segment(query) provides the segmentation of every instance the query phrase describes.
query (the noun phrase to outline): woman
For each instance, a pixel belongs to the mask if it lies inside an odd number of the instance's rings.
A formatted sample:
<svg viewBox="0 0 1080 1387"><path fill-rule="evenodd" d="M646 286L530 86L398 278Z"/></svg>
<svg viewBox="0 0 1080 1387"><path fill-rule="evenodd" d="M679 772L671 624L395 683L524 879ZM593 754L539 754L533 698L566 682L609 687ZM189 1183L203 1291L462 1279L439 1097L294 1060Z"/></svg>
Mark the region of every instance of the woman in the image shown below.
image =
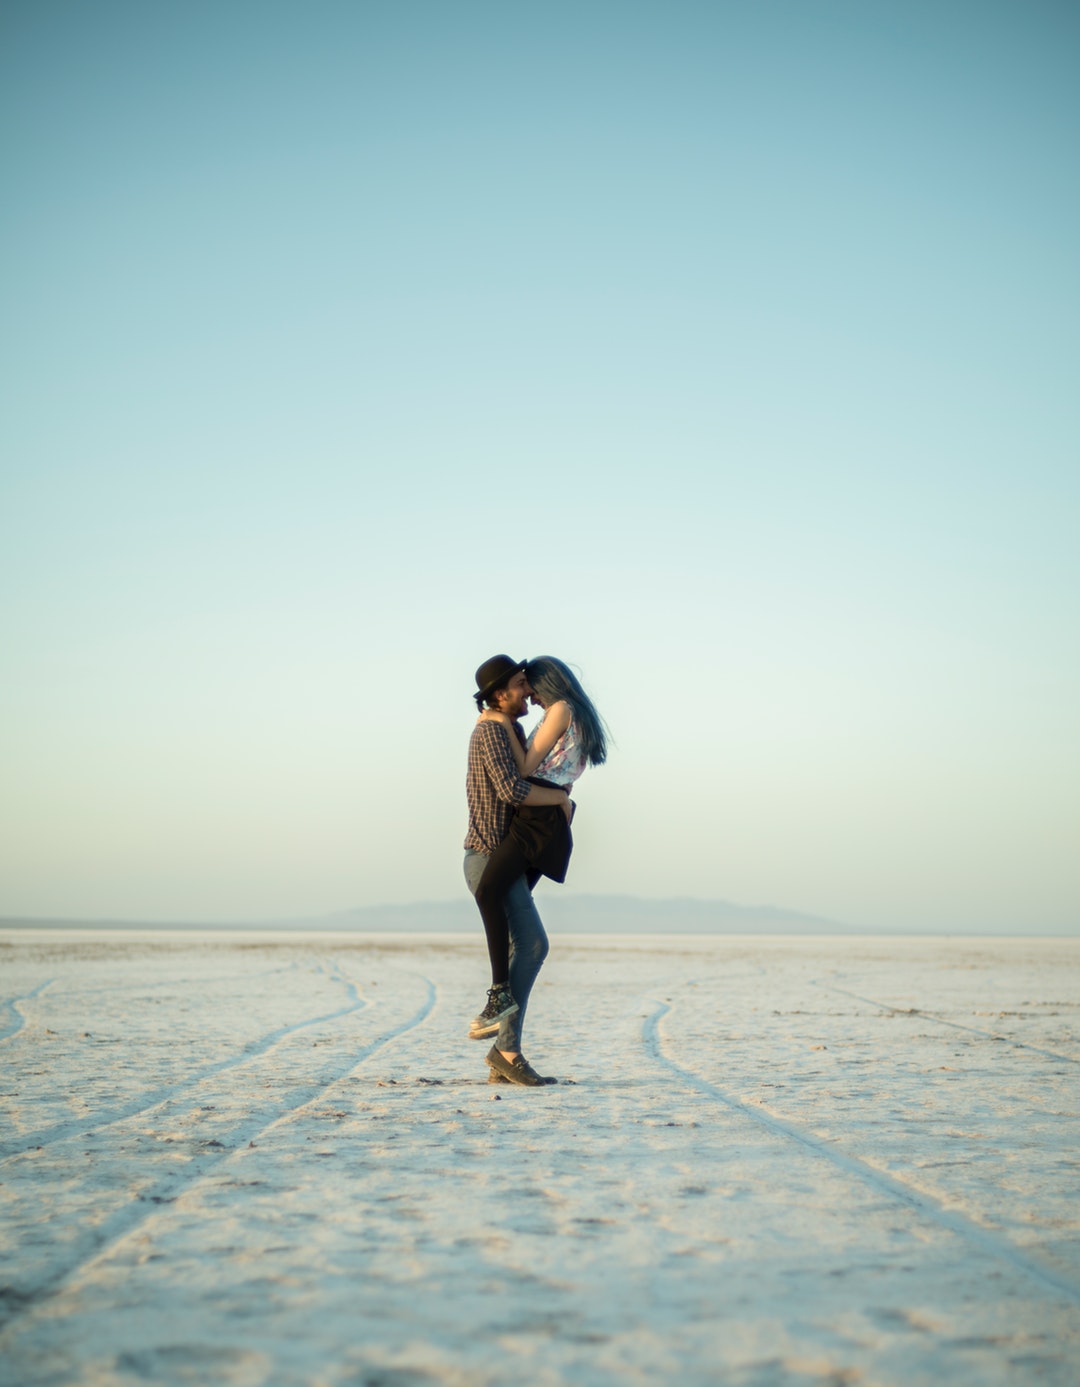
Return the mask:
<svg viewBox="0 0 1080 1387"><path fill-rule="evenodd" d="M509 987L509 936L505 906L506 895L520 875L528 874L530 889L541 875L564 882L572 846L568 817L561 807L518 807L506 838L490 857L475 893L487 937L492 976L486 1007L471 1023L469 1036L482 1040L497 1031L501 1020L519 1010ZM573 672L561 661L545 655L527 663L525 671L534 704L545 710L543 719L529 737L527 748L522 747L512 721L505 713L488 708L481 717L507 725L510 745L521 775L535 784L569 790L588 765L599 766L606 760L607 748L604 723Z"/></svg>

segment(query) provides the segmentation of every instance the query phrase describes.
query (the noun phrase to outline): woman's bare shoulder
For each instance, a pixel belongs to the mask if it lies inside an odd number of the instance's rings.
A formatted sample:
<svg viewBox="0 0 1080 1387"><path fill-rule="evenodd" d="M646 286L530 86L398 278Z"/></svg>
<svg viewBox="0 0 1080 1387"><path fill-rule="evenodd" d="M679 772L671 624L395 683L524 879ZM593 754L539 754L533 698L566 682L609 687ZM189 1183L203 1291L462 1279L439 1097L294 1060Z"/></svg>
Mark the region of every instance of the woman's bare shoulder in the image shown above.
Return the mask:
<svg viewBox="0 0 1080 1387"><path fill-rule="evenodd" d="M569 703L564 700L558 700L550 705L545 712L544 723L564 731L569 725L572 719L572 709Z"/></svg>

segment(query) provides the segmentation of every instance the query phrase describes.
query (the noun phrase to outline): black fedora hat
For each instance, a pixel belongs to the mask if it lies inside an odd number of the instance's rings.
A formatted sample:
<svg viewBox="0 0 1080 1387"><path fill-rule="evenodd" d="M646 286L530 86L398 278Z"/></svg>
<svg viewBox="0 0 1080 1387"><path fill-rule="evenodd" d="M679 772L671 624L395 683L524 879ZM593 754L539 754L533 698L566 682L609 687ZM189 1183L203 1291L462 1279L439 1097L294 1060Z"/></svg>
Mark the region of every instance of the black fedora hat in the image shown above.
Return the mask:
<svg viewBox="0 0 1080 1387"><path fill-rule="evenodd" d="M477 670L475 676L477 691L474 697L479 701L487 697L490 693L506 684L518 672L524 669L527 661L514 662L508 655L500 654L487 659Z"/></svg>

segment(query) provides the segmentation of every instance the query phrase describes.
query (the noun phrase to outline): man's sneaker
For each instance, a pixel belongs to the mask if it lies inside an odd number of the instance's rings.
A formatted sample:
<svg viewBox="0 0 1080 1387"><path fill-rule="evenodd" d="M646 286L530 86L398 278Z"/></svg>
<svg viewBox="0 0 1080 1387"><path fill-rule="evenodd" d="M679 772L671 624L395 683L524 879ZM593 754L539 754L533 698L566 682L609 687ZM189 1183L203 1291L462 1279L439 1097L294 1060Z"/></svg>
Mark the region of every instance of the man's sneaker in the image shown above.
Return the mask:
<svg viewBox="0 0 1080 1387"><path fill-rule="evenodd" d="M518 1004L514 999L507 983L501 983L489 989L487 1003L483 1010L470 1024L469 1038L480 1039L486 1038L496 1033L502 1020L516 1013L520 1009Z"/></svg>
<svg viewBox="0 0 1080 1387"><path fill-rule="evenodd" d="M486 1061L492 1072L500 1075L511 1083L526 1086L544 1086L553 1085L558 1082L556 1078L539 1075L525 1059L523 1055L518 1054L513 1061L507 1060L494 1045L486 1056Z"/></svg>

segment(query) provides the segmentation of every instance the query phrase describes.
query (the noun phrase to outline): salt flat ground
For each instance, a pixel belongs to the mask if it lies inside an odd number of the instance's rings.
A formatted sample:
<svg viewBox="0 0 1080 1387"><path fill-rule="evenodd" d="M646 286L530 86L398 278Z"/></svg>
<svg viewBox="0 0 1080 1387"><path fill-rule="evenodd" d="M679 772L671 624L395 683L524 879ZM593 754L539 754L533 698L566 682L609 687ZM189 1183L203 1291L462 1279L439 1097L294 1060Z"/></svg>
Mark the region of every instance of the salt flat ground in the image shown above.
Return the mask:
<svg viewBox="0 0 1080 1387"><path fill-rule="evenodd" d="M558 938L533 1000L525 1053L563 1082L543 1091L487 1085L483 1047L464 1036L486 981L477 937L16 931L0 934L0 1379L15 1384L352 1384L372 1386L653 1383L1074 1384L1080 1377L1080 941L697 937Z"/></svg>

